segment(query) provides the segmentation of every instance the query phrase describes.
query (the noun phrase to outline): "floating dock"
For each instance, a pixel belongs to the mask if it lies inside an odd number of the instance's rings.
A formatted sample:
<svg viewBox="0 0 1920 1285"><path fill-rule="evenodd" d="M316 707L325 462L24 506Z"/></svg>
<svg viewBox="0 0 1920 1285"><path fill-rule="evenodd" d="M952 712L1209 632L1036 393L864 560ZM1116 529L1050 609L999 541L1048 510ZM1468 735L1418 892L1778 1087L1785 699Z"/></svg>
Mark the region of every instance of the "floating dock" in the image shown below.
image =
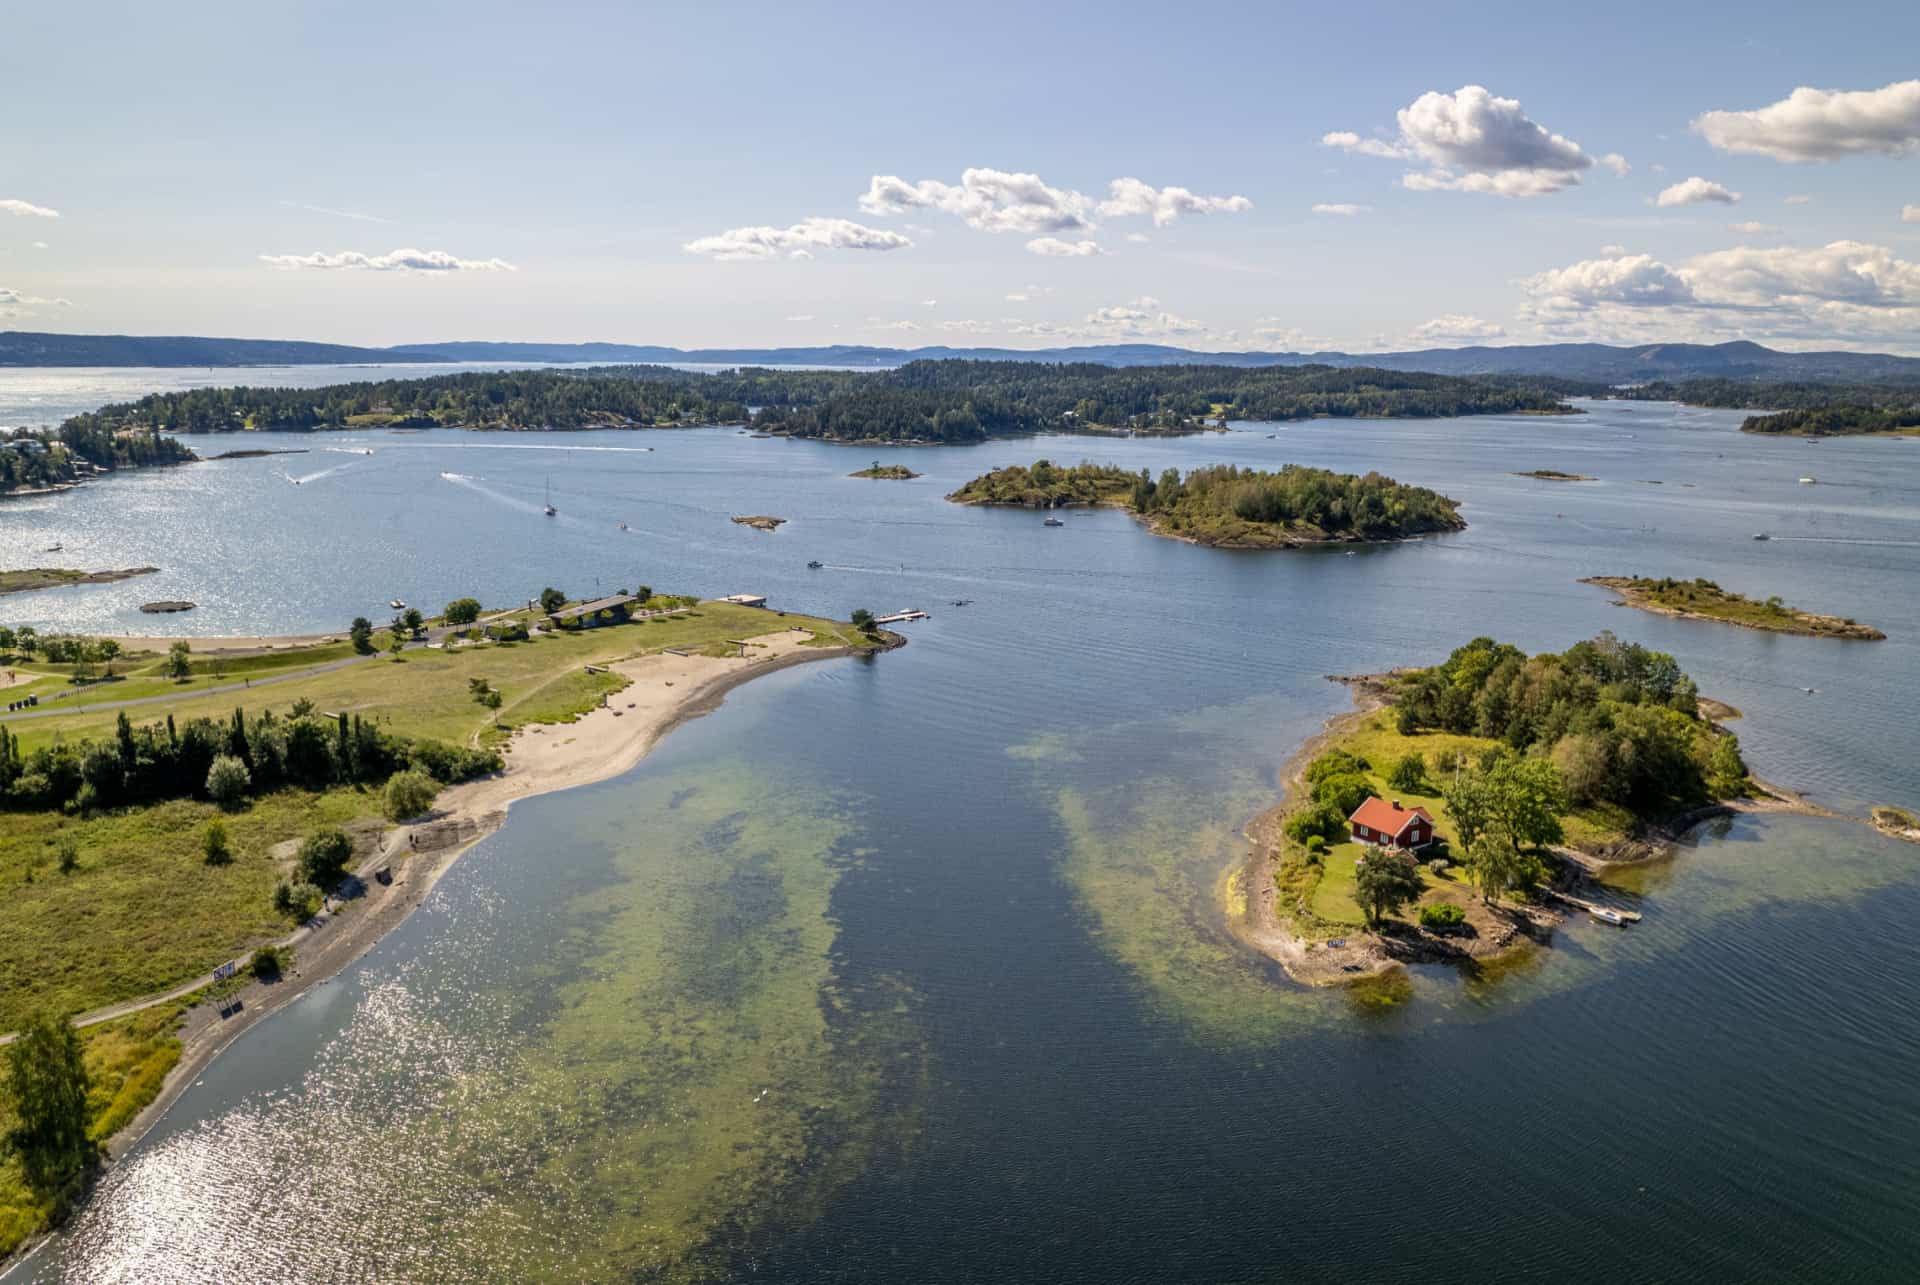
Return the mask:
<svg viewBox="0 0 1920 1285"><path fill-rule="evenodd" d="M875 618L874 623L878 625L883 625L929 619L929 613L918 609L909 609L896 612L892 614Z"/></svg>

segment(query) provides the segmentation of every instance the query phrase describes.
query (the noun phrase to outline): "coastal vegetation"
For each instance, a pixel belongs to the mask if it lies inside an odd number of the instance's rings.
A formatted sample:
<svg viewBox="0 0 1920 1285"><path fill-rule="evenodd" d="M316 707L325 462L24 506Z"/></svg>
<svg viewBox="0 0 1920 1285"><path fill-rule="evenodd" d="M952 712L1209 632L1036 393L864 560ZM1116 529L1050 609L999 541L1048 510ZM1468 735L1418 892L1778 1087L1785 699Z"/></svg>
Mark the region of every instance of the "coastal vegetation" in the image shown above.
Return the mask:
<svg viewBox="0 0 1920 1285"><path fill-rule="evenodd" d="M736 515L731 518L732 523L748 526L760 531L773 531L788 520L784 518L768 515Z"/></svg>
<svg viewBox="0 0 1920 1285"><path fill-rule="evenodd" d="M1117 466L1086 463L1068 467L1056 466L1044 458L1030 467L1016 465L998 469L970 480L946 498L962 504L1051 508L1127 503L1141 477Z"/></svg>
<svg viewBox="0 0 1920 1285"><path fill-rule="evenodd" d="M1584 578L1581 583L1604 586L1618 592L1625 605L1653 612L1694 619L1713 620L1765 631L1858 640L1884 640L1884 632L1853 619L1807 612L1785 604L1775 595L1760 602L1724 589L1711 580L1638 577L1600 576Z"/></svg>
<svg viewBox="0 0 1920 1285"><path fill-rule="evenodd" d="M1742 423L1742 432L1816 437L1834 435L1897 434L1920 434L1920 393L1915 393L1902 405L1842 404L1816 408L1791 410L1750 417Z"/></svg>
<svg viewBox="0 0 1920 1285"><path fill-rule="evenodd" d="M183 463L196 458L192 451L152 426L109 425L86 415L70 419L55 431L23 429L0 433L0 495L63 488L111 470Z"/></svg>
<svg viewBox="0 0 1920 1285"><path fill-rule="evenodd" d="M922 476L902 464L882 465L877 459L868 468L854 472L848 476L855 478L895 480L909 480Z"/></svg>
<svg viewBox="0 0 1920 1285"><path fill-rule="evenodd" d="M1910 379L1868 383L1792 382L1762 382L1725 379L1698 379L1674 382L1658 381L1612 392L1610 396L1638 400L1673 400L1692 405L1764 411L1743 421L1742 432L1766 435L1817 436L1920 432L1920 384Z"/></svg>
<svg viewBox="0 0 1920 1285"><path fill-rule="evenodd" d="M512 430L675 427L748 422L758 431L838 441L954 442L1055 431L1191 432L1232 420L1568 412L1563 397L1585 386L1539 378L1442 376L1319 366L1247 368L1201 365L1122 369L1097 364L946 360L917 361L886 371L733 370L704 374L654 366L469 373L343 384L315 389L232 387L162 392L70 419L59 434L90 443L168 441L156 434L373 427L429 427Z"/></svg>
<svg viewBox="0 0 1920 1285"><path fill-rule="evenodd" d="M1515 476L1554 481L1575 482L1593 481L1598 479L1593 476L1550 469L1535 469L1522 472L1515 472Z"/></svg>
<svg viewBox="0 0 1920 1285"><path fill-rule="evenodd" d="M1388 707L1349 719L1305 767L1293 795L1281 810L1268 870L1296 932L1318 938L1385 922L1398 934L1419 929L1447 940L1425 948L1438 955L1485 953L1526 932L1538 889L1556 877L1563 846L1608 857L1644 852L1668 819L1715 802L1744 796L1753 789L1735 736L1702 717L1697 689L1670 656L1603 634L1560 653L1532 655L1488 638L1476 638L1430 669L1395 672L1376 687ZM1414 889L1398 856L1386 861L1350 836L1348 816L1373 795L1431 816L1435 843L1418 851ZM1411 906L1412 921L1393 919Z"/></svg>
<svg viewBox="0 0 1920 1285"><path fill-rule="evenodd" d="M82 584L108 583L157 572L158 568L147 566L119 570L85 571L55 568L32 568L16 570L0 570L0 594L23 592Z"/></svg>

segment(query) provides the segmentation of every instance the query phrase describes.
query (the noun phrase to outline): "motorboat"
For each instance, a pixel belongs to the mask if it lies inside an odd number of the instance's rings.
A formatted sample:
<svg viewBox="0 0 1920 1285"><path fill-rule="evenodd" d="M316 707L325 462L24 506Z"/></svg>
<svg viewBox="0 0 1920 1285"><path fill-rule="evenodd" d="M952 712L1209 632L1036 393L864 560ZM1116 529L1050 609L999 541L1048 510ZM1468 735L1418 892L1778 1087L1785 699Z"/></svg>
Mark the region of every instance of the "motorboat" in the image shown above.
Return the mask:
<svg viewBox="0 0 1920 1285"><path fill-rule="evenodd" d="M824 565L820 560L809 560L806 566L810 569L821 569Z"/></svg>
<svg viewBox="0 0 1920 1285"><path fill-rule="evenodd" d="M396 611L406 610L407 605L405 601L396 597L395 599L391 600L389 604L390 608Z"/></svg>
<svg viewBox="0 0 1920 1285"><path fill-rule="evenodd" d="M1805 485L1811 485L1816 484L1817 480L1813 475L1806 475L1799 478L1799 483Z"/></svg>
<svg viewBox="0 0 1920 1285"><path fill-rule="evenodd" d="M1627 921L1618 911L1602 906L1596 906L1591 909L1591 913L1594 919L1617 927L1625 926Z"/></svg>
<svg viewBox="0 0 1920 1285"><path fill-rule="evenodd" d="M1057 517L1050 515L1044 519L1043 525L1050 527L1061 527L1065 525L1063 521Z"/></svg>
<svg viewBox="0 0 1920 1285"><path fill-rule="evenodd" d="M1758 541L1766 541L1771 539L1770 534L1763 532L1753 534L1752 539Z"/></svg>

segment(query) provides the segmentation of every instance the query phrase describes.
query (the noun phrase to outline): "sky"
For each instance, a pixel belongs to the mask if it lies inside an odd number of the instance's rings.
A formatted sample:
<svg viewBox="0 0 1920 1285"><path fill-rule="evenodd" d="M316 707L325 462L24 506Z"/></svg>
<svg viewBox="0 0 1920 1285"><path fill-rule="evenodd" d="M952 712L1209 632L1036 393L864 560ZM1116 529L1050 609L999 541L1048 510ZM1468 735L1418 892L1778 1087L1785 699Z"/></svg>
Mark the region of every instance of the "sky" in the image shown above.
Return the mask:
<svg viewBox="0 0 1920 1285"><path fill-rule="evenodd" d="M91 333L209 334L381 345L468 339L653 343L681 346L1174 344L1204 350L1367 351L1479 343L1757 341L1780 347L1920 352L1920 4L1614 4L1610 6L1293 4L640 4L207 0L175 6L18 0L0 43L0 328Z"/></svg>

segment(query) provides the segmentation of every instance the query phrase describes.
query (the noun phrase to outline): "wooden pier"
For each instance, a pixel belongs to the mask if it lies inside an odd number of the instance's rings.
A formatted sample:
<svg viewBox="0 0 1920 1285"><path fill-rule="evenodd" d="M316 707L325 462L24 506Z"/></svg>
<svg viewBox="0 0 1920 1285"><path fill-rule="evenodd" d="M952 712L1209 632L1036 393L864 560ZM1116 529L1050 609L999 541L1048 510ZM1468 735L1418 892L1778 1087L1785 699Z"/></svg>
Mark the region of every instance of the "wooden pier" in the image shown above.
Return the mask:
<svg viewBox="0 0 1920 1285"><path fill-rule="evenodd" d="M916 609L909 609L896 612L892 614L875 618L874 624L881 625L929 619L929 613Z"/></svg>
<svg viewBox="0 0 1920 1285"><path fill-rule="evenodd" d="M1547 895L1556 900L1575 907L1592 915L1603 909L1618 916L1623 921L1631 923L1640 921L1642 917L1641 912L1590 900L1567 892L1549 889Z"/></svg>

